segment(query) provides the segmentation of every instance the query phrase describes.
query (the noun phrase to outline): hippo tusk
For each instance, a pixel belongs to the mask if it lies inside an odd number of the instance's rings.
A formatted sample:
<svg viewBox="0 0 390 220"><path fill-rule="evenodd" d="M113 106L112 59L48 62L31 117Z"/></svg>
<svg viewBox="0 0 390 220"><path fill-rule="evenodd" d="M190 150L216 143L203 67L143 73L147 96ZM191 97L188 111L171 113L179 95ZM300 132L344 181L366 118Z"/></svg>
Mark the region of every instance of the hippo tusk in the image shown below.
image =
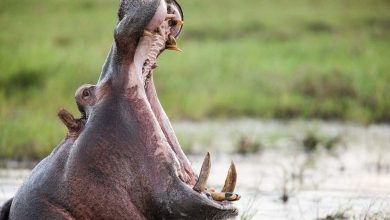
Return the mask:
<svg viewBox="0 0 390 220"><path fill-rule="evenodd" d="M231 201L236 201L240 199L241 197L240 195L229 192L210 192L212 198L216 201L226 201L224 200Z"/></svg>
<svg viewBox="0 0 390 220"><path fill-rule="evenodd" d="M181 20L177 20L173 19L171 20L169 20L169 26L170 26L173 27L171 26L183 25L184 23L185 22Z"/></svg>
<svg viewBox="0 0 390 220"><path fill-rule="evenodd" d="M170 45L177 45L177 41L176 41L175 37L174 37L171 35L168 36L167 44Z"/></svg>
<svg viewBox="0 0 390 220"><path fill-rule="evenodd" d="M226 178L225 183L221 192L234 192L235 187L237 179L237 174L234 162L232 161Z"/></svg>
<svg viewBox="0 0 390 220"><path fill-rule="evenodd" d="M165 18L165 20L169 20L173 19L177 17L175 14L167 14Z"/></svg>
<svg viewBox="0 0 390 220"><path fill-rule="evenodd" d="M210 170L211 166L210 158L210 154L208 151L207 153L202 164L202 165L200 173L198 180L194 186L193 189L198 192L201 192L205 191L208 177L209 177Z"/></svg>
<svg viewBox="0 0 390 220"><path fill-rule="evenodd" d="M181 49L177 47L177 43L175 38L171 35L170 36L169 34L168 39L166 43L166 49L178 51L182 52L182 50Z"/></svg>
<svg viewBox="0 0 390 220"><path fill-rule="evenodd" d="M170 50L179 51L177 52L182 52L182 50L175 45L166 45L166 49Z"/></svg>
<svg viewBox="0 0 390 220"><path fill-rule="evenodd" d="M175 20L173 21L177 24L175 25L184 25L184 21L180 20Z"/></svg>
<svg viewBox="0 0 390 220"><path fill-rule="evenodd" d="M144 29L143 36L153 37L154 35L152 32L145 30Z"/></svg>

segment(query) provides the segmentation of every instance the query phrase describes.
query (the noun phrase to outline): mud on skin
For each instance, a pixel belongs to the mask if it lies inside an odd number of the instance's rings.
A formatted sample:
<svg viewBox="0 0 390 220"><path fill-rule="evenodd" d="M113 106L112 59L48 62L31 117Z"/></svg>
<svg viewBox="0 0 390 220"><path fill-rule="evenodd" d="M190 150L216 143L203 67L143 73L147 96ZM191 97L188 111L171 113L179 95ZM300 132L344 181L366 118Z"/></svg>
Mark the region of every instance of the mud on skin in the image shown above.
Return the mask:
<svg viewBox="0 0 390 220"><path fill-rule="evenodd" d="M172 0L121 0L118 12L119 21L114 31L114 41L96 85L83 85L76 92L76 102L82 117L76 120L66 109L59 112L59 116L69 130L66 138L54 149L52 153L37 165L18 191L12 201L2 209L3 219L223 219L238 215L238 210L231 202L240 199L240 195L234 193L237 177L236 169L233 162L230 166L223 189L219 192L212 188L207 188L207 181L211 166L210 153L206 154L199 177L194 172L186 156L182 150L167 116L159 101L153 80L153 70L157 67L156 62L158 56L166 49L180 51L176 41L183 24L183 13L177 2Z"/></svg>

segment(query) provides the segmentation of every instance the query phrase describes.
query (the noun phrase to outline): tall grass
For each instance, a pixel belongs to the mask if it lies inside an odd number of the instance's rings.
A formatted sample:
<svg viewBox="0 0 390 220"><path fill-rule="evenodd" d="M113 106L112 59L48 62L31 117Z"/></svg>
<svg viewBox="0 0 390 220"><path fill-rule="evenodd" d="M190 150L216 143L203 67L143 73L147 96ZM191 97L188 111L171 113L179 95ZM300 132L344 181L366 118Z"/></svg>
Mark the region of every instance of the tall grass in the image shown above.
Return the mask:
<svg viewBox="0 0 390 220"><path fill-rule="evenodd" d="M201 119L212 117L235 117L244 116L275 118L290 118L294 117L348 120L366 123L390 121L390 72L389 58L390 54L390 3L386 0L350 0L336 1L314 0L249 0L245 1L223 0L199 0L195 1L180 1L185 13L185 26L182 35L178 42L184 53L166 52L158 62L160 67L155 74L160 98L169 115L176 119L188 118ZM40 157L48 153L65 133L65 129L56 118L56 111L62 106L76 113L73 95L76 88L81 84L96 82L106 55L111 44L116 17L117 0L49 0L45 1L11 0L1 0L0 8L0 157Z"/></svg>

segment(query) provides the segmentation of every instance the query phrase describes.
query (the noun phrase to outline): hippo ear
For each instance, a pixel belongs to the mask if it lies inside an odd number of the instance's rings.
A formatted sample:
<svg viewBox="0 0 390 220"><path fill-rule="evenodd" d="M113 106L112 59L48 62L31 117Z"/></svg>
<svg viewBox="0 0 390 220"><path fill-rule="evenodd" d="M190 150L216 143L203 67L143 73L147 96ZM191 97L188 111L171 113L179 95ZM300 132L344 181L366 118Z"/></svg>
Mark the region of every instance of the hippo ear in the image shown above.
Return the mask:
<svg viewBox="0 0 390 220"><path fill-rule="evenodd" d="M118 17L119 19L114 35L115 40L118 51L124 53L123 56L133 55L135 51L138 42L143 33L144 29L153 17L160 3L160 0L121 0L118 12Z"/></svg>

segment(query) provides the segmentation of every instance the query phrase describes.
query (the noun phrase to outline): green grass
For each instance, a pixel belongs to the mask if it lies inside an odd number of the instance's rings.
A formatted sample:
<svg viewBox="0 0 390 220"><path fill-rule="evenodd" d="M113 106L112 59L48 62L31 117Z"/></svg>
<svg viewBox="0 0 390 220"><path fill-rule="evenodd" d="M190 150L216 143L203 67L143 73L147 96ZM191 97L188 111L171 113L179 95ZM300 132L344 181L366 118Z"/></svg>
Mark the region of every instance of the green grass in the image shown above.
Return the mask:
<svg viewBox="0 0 390 220"><path fill-rule="evenodd" d="M185 26L178 42L184 53L167 52L161 58L155 76L160 98L171 118L180 119L184 118L201 119L212 117L233 117L246 116L270 118L318 118L354 121L364 123L390 121L390 2L386 0L343 0L339 1L321 0L253 0L241 1L225 0L213 1L203 0L191 1L181 0L185 15ZM77 113L73 95L78 85L96 82L106 55L111 45L118 1L110 0L1 0L0 8L0 157L29 158L38 158L48 153L65 134L65 129L56 118L56 113L61 106Z"/></svg>

